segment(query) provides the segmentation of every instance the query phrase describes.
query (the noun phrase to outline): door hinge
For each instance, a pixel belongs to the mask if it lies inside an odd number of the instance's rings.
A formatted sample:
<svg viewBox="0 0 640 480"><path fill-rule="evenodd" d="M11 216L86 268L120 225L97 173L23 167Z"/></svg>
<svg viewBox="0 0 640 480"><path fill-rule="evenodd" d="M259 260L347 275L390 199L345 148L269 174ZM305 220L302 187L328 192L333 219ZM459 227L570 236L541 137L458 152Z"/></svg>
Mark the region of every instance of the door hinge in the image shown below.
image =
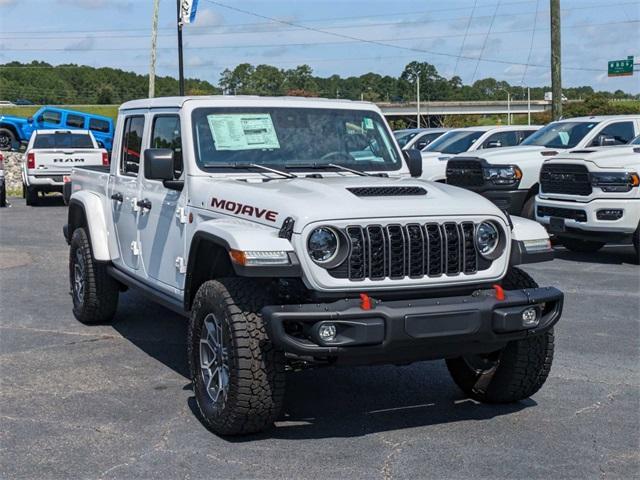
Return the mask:
<svg viewBox="0 0 640 480"><path fill-rule="evenodd" d="M185 274L187 270L187 267L183 257L177 257L175 261L175 266L179 273L181 274Z"/></svg>
<svg viewBox="0 0 640 480"><path fill-rule="evenodd" d="M138 256L140 252L139 245L137 241L132 241L130 247L131 251L134 256Z"/></svg>
<svg viewBox="0 0 640 480"><path fill-rule="evenodd" d="M176 216L181 224L185 224L187 221L187 216L183 207L180 207L176 209Z"/></svg>

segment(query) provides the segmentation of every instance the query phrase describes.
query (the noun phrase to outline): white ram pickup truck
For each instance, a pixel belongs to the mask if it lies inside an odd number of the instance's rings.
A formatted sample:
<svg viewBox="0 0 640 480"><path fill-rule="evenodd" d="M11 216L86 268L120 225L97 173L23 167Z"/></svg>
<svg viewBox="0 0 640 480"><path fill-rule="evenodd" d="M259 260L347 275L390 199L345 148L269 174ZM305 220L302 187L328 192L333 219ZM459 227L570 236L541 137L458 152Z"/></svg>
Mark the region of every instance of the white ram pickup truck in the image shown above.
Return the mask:
<svg viewBox="0 0 640 480"><path fill-rule="evenodd" d="M536 220L547 227L567 249L582 252L595 252L608 243L628 243L634 245L638 262L640 263L640 146L626 146L615 148L581 150L559 155L544 162L541 169L540 191L536 199Z"/></svg>
<svg viewBox="0 0 640 480"><path fill-rule="evenodd" d="M478 150L505 148L518 145L540 128L540 126L513 125L515 126L481 126L462 128L448 131L432 142L422 150L423 168L422 178L428 180L442 182L446 181L446 169L448 160L454 156L463 152L474 152Z"/></svg>
<svg viewBox="0 0 640 480"><path fill-rule="evenodd" d="M108 166L109 158L106 150L99 147L91 132L87 130L67 130L41 129L33 132L24 155L25 160L22 165L23 192L25 196L27 205L37 206L39 192L63 192L64 176L69 175L74 166Z"/></svg>
<svg viewBox="0 0 640 480"><path fill-rule="evenodd" d="M500 149L491 151L487 150L459 155L449 160L446 173L447 183L472 190L488 198L501 208L513 215L518 215L528 218L534 218L534 201L539 189L540 169L545 159L572 150L626 144L640 132L640 115L623 115L619 116L605 116L579 117L550 123L529 137L518 147Z"/></svg>
<svg viewBox="0 0 640 480"><path fill-rule="evenodd" d="M286 367L388 363L403 364L420 360L445 359L454 381L466 394L485 402L513 402L533 395L547 379L553 355L553 327L562 314L563 294L554 287L542 287L515 265L552 258L548 233L535 221L509 217L482 196L454 187L420 180L421 159L418 151L401 151L379 109L370 103L319 99L220 96L160 98L127 102L120 107L110 169L77 167L73 170L67 223L63 230L70 247L70 281L74 316L86 324L110 321L116 310L120 291L133 286L167 307L188 317L188 356L195 395L205 425L217 434L243 434L267 429L279 415L283 400Z"/></svg>

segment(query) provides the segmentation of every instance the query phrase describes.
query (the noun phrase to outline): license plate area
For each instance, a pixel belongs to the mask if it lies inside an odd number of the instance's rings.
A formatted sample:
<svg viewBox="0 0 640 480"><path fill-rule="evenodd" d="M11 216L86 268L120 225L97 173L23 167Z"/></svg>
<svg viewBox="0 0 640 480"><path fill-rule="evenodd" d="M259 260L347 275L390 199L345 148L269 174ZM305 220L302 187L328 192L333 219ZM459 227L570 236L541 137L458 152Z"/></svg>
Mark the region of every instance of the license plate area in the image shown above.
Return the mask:
<svg viewBox="0 0 640 480"><path fill-rule="evenodd" d="M562 233L566 231L565 220L564 218L552 217L550 219L550 231L556 233Z"/></svg>

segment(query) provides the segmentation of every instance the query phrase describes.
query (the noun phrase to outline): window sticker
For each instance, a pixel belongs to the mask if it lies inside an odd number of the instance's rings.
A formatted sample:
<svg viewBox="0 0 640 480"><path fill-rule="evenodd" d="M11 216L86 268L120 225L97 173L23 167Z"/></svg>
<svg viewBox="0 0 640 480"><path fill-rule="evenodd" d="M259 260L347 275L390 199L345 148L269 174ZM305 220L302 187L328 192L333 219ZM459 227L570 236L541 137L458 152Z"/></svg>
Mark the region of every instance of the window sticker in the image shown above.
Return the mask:
<svg viewBox="0 0 640 480"><path fill-rule="evenodd" d="M215 147L217 151L228 150L234 151L241 150L264 149L279 149L280 147L272 119L270 114L267 113L263 114L213 114L206 116L215 142Z"/></svg>
<svg viewBox="0 0 640 480"><path fill-rule="evenodd" d="M569 142L570 136L568 132L565 132L563 131L558 133L562 145L567 145Z"/></svg>
<svg viewBox="0 0 640 480"><path fill-rule="evenodd" d="M368 130L370 130L374 129L373 119L372 121L372 119L368 117L364 117L363 120L363 127Z"/></svg>

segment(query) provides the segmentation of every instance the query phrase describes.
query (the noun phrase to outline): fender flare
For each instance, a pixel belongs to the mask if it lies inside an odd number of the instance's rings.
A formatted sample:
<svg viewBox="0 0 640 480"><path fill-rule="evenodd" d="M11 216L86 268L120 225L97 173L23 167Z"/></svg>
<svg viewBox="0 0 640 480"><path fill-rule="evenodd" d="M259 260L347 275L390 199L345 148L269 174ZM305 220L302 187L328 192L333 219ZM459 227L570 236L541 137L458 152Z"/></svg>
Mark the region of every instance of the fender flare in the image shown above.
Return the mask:
<svg viewBox="0 0 640 480"><path fill-rule="evenodd" d="M81 209L92 249L94 258L97 261L106 262L111 260L108 244L107 224L102 203L99 196L87 191L79 191L74 193L69 202L69 211L68 224L66 230L66 235L69 242L74 230L82 225L74 216L75 208Z"/></svg>

